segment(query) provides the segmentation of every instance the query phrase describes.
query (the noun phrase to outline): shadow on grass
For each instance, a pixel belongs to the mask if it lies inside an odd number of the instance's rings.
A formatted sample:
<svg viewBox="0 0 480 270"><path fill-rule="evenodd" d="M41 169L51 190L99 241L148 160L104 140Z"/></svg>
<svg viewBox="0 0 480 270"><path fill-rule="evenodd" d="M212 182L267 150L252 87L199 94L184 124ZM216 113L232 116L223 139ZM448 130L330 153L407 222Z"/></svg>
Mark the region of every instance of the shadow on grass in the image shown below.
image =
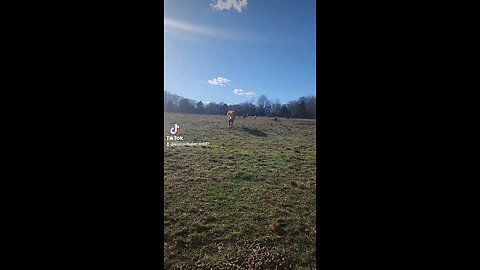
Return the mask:
<svg viewBox="0 0 480 270"><path fill-rule="evenodd" d="M253 135L261 137L267 137L268 135L268 134L262 131L255 129L247 128L243 127L242 130Z"/></svg>
<svg viewBox="0 0 480 270"><path fill-rule="evenodd" d="M242 180L249 181L254 180L254 178L252 174L245 172L241 171L237 171L230 174L230 178L236 180Z"/></svg>

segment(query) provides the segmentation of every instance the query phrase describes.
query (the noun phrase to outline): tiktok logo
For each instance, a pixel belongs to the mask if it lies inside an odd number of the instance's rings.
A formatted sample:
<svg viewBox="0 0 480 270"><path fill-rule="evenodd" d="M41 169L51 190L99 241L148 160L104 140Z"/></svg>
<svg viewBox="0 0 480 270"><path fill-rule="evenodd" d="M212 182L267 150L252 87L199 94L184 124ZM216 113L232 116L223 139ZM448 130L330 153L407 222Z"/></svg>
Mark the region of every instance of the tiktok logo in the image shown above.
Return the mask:
<svg viewBox="0 0 480 270"><path fill-rule="evenodd" d="M179 129L179 125L175 123L171 126L173 127L170 129L170 133L174 135L175 134L177 134Z"/></svg>

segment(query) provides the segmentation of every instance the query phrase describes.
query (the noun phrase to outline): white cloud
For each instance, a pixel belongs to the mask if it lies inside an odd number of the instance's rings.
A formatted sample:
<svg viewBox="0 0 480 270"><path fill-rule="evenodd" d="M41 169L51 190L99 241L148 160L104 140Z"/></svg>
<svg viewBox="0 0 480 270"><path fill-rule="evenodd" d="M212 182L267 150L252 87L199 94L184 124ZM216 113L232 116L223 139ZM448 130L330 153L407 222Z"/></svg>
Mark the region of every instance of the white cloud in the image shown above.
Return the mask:
<svg viewBox="0 0 480 270"><path fill-rule="evenodd" d="M253 92L244 92L244 90L240 89L234 89L233 91L236 95L240 95L242 96L244 95L250 97L250 96L254 96L256 94Z"/></svg>
<svg viewBox="0 0 480 270"><path fill-rule="evenodd" d="M164 27L165 33L176 34L180 34L176 32L180 32L191 33L197 35L210 37L219 38L230 40L235 40L245 42L252 42L253 40L249 35L226 29L214 28L175 20L164 18Z"/></svg>
<svg viewBox="0 0 480 270"><path fill-rule="evenodd" d="M218 76L220 77L218 77L213 79L208 80L208 84L209 83L213 85L219 85L224 86L229 82L231 81L223 77Z"/></svg>
<svg viewBox="0 0 480 270"><path fill-rule="evenodd" d="M236 39L234 38L236 37L227 32L213 28L206 27L187 23L164 18L164 27L181 30L184 31L192 33L197 34L215 37L230 38Z"/></svg>
<svg viewBox="0 0 480 270"><path fill-rule="evenodd" d="M242 10L242 8L246 8L247 4L247 0L224 0L226 1L221 0L217 0L215 4L213 3L210 5L214 8L218 10L228 10L232 8L232 7L238 11L239 12L243 11Z"/></svg>

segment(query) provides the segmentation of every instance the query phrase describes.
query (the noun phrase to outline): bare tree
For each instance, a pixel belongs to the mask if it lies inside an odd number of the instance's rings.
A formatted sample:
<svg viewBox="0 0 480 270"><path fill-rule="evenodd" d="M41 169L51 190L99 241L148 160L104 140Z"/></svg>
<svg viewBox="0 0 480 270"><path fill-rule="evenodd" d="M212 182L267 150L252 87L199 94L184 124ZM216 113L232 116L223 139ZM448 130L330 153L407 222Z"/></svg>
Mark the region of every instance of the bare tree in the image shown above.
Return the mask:
<svg viewBox="0 0 480 270"><path fill-rule="evenodd" d="M280 111L282 106L278 98L272 103L272 107L271 112L273 116L280 116Z"/></svg>
<svg viewBox="0 0 480 270"><path fill-rule="evenodd" d="M267 112L266 111L266 107L269 106L270 102L267 97L266 95L261 95L258 100L257 102L258 108L258 115L263 116L265 116Z"/></svg>

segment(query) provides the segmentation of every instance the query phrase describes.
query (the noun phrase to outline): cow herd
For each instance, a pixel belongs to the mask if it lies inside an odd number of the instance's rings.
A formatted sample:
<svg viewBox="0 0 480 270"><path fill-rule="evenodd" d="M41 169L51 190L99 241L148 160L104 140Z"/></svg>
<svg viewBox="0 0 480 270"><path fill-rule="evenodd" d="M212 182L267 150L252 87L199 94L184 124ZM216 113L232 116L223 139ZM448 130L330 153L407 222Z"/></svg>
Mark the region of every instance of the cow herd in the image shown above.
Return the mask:
<svg viewBox="0 0 480 270"><path fill-rule="evenodd" d="M234 122L236 117L236 112L233 110L229 110L227 113L227 126L228 128L233 127ZM242 116L244 119L250 115L246 114L245 114ZM257 119L257 115L254 115L254 119ZM277 118L275 118L275 121L277 121ZM268 115L267 117L269 117Z"/></svg>

